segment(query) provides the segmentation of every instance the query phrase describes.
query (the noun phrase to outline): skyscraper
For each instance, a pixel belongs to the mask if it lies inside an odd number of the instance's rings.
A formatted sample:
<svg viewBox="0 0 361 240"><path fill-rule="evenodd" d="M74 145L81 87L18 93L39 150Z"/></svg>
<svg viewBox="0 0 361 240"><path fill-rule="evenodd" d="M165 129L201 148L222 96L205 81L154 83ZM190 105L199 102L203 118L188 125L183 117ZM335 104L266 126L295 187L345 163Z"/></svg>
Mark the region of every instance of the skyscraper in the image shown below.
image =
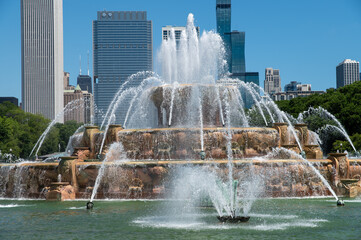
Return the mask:
<svg viewBox="0 0 361 240"><path fill-rule="evenodd" d="M282 91L281 84L281 80L279 72L279 69L267 68L266 67L265 72L264 89L266 93L272 94L277 93Z"/></svg>
<svg viewBox="0 0 361 240"><path fill-rule="evenodd" d="M77 85L79 85L82 91L87 91L92 94L92 83L89 71L89 53L88 51L87 64L87 73L86 75L82 75L81 60L81 55L80 58L80 65L79 74L77 78Z"/></svg>
<svg viewBox="0 0 361 240"><path fill-rule="evenodd" d="M337 88L345 86L353 83L360 80L359 63L357 61L349 59L345 59L344 61L339 64L336 68Z"/></svg>
<svg viewBox="0 0 361 240"><path fill-rule="evenodd" d="M182 31L186 31L186 27L180 26L165 26L167 27L162 27L162 39L164 40L168 40L171 35L172 28L174 31L174 33L177 46L178 46L179 42L181 38ZM200 32L200 28L198 27L196 27L196 30L199 38Z"/></svg>
<svg viewBox="0 0 361 240"><path fill-rule="evenodd" d="M54 119L57 114L63 110L63 78L64 74L63 69L63 11L62 0L21 0L21 51L22 73L22 104L23 108L26 112L39 113L50 119ZM64 119L58 119L60 123Z"/></svg>
<svg viewBox="0 0 361 240"><path fill-rule="evenodd" d="M85 91L89 91L87 92L92 93L92 88L91 77L88 75L83 75L79 74L77 78L77 84L80 86L81 90Z"/></svg>
<svg viewBox="0 0 361 240"><path fill-rule="evenodd" d="M231 34L231 0L216 0L216 13L217 27L217 31L222 38L225 46L226 52L226 57L228 65L228 70L231 74L232 70L232 63L231 37L230 32Z"/></svg>
<svg viewBox="0 0 361 240"><path fill-rule="evenodd" d="M245 59L245 32L233 31L230 33L226 33L226 35L230 35L231 41L231 65L230 70L231 68L231 73L235 74L244 73L246 72ZM244 79L240 79L243 80L244 82Z"/></svg>
<svg viewBox="0 0 361 240"><path fill-rule="evenodd" d="M147 13L143 11L101 11L97 13L97 20L93 21L93 57L94 71L93 75L95 104L99 110L106 112L109 105L118 89L127 79L131 75L141 71L150 71L153 69L152 52L152 21L147 21ZM117 118L117 123L123 123L129 105L126 103L119 107L119 114ZM139 85L140 81L134 80L126 86L131 87ZM96 121L99 123L102 120L98 114Z"/></svg>
<svg viewBox="0 0 361 240"><path fill-rule="evenodd" d="M216 0L216 5L217 32L218 32L223 40L225 46L226 54L226 58L228 66L228 70L232 78L238 78L243 81L247 81L246 75L245 52L245 32L235 31L237 30L231 31L231 0Z"/></svg>

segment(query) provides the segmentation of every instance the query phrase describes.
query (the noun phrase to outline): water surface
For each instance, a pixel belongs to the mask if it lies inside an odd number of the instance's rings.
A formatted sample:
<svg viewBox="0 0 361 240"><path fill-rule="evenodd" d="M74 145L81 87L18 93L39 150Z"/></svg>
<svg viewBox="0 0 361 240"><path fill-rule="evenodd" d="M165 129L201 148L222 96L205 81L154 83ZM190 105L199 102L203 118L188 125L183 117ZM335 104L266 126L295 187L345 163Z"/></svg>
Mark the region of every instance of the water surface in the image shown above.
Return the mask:
<svg viewBox="0 0 361 240"><path fill-rule="evenodd" d="M346 207L337 207L334 200L328 199L263 199L256 202L251 212L251 218L248 223L238 224L222 224L217 221L215 208L207 207L199 207L191 209L173 209L177 204L171 201L95 201L95 207L91 212L85 209L85 201L54 202L27 200L0 200L0 239L360 239L361 233L361 200L346 200Z"/></svg>

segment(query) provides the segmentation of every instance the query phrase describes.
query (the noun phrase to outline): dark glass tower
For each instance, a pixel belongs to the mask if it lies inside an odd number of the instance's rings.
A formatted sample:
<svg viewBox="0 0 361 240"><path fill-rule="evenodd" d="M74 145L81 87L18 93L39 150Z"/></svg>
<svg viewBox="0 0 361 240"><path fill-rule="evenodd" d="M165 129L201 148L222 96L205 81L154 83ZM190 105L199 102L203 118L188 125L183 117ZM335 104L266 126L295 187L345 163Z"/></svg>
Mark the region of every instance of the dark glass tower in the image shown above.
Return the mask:
<svg viewBox="0 0 361 240"><path fill-rule="evenodd" d="M245 32L234 31L230 33L231 39L231 48L232 54L231 69L233 74L241 73L245 73L246 72L245 59Z"/></svg>
<svg viewBox="0 0 361 240"><path fill-rule="evenodd" d="M92 82L91 82L92 80L90 76L88 75L78 75L77 80L77 84L80 86L81 90L85 91L89 91L87 92L92 93Z"/></svg>
<svg viewBox="0 0 361 240"><path fill-rule="evenodd" d="M219 33L223 40L225 45L226 51L226 55L228 64L228 68L229 72L232 72L231 57L232 56L231 49L231 37L228 33L232 32L231 31L231 0L217 0L216 3L216 8L217 28L217 32Z"/></svg>

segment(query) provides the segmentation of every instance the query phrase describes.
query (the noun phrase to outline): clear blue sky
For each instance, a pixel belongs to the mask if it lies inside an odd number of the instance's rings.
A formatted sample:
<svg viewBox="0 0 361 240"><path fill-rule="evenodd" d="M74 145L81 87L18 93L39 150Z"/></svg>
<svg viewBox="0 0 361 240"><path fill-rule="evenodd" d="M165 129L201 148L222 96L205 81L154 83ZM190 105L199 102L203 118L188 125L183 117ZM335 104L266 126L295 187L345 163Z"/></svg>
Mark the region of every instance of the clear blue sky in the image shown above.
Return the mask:
<svg viewBox="0 0 361 240"><path fill-rule="evenodd" d="M361 61L361 0L236 0L232 0L232 30L246 31L246 65L247 71L260 71L260 83L263 88L264 72L265 67L279 68L283 86L291 81L298 81L312 84L312 90L323 90L336 86L335 68L337 64L347 58ZM133 0L129 1L111 0L63 0L64 32L64 70L70 72L71 84L75 84L79 69L79 55L82 55L83 72L86 72L86 54L90 49L90 62L92 53L92 20L96 20L96 12L104 9L117 11L128 10L144 10L148 12L148 19L153 20L153 45L155 54L161 43L161 27L167 25L185 25L188 13L194 13L196 20L196 24L203 30L211 30L216 28L215 11L215 0ZM0 87L0 96L13 96L21 98L21 51L20 28L20 0L0 0L0 27L1 31L0 42L0 70L1 74Z"/></svg>

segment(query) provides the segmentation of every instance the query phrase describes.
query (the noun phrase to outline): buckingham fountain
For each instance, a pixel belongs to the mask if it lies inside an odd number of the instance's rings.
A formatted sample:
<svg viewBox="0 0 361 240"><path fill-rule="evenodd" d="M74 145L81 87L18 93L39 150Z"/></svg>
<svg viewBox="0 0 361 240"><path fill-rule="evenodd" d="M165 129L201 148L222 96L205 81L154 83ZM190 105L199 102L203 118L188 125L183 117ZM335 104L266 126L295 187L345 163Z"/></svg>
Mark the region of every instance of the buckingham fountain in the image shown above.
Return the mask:
<svg viewBox="0 0 361 240"><path fill-rule="evenodd" d="M100 126L86 125L84 131L74 134L69 141L71 151L58 162L24 162L16 164L0 164L0 196L10 198L44 198L51 200L89 199L88 208L93 208L93 199L175 199L183 206L211 205L216 209L219 220L223 222L247 221L252 205L258 198L283 197L333 196L337 201L339 196L353 197L361 193L361 160L349 158L346 153L332 153L325 159L316 133L310 130L301 120L293 119L279 109L275 103L255 84L229 78L224 70L226 65L224 47L220 36L213 32L205 32L199 37L193 23L193 15L189 14L186 31L182 33L180 41L176 41L173 31L169 40L163 41L159 54L162 70L161 76L150 72L143 72L133 75L121 86L110 105ZM130 105L124 120L119 120L119 106ZM131 88L126 85L142 78L141 84ZM254 104L251 109L245 108L250 103Z"/></svg>

